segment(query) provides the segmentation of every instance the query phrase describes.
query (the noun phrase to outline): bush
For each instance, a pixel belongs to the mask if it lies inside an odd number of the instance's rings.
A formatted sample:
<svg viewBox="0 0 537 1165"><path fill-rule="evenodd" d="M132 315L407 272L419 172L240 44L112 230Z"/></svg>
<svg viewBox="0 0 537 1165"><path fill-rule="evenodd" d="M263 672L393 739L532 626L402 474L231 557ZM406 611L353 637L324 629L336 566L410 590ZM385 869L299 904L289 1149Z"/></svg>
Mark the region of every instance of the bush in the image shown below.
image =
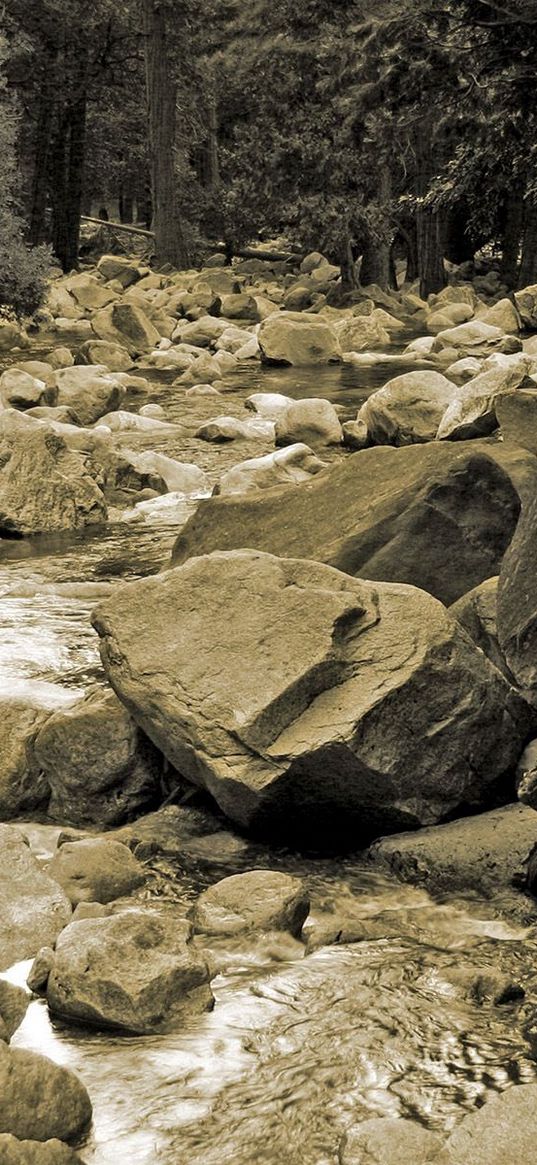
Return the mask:
<svg viewBox="0 0 537 1165"><path fill-rule="evenodd" d="M30 248L25 243L20 222L10 211L5 209L0 215L0 309L9 307L18 318L33 315L41 305L45 297L47 276L52 258L50 248L44 246Z"/></svg>

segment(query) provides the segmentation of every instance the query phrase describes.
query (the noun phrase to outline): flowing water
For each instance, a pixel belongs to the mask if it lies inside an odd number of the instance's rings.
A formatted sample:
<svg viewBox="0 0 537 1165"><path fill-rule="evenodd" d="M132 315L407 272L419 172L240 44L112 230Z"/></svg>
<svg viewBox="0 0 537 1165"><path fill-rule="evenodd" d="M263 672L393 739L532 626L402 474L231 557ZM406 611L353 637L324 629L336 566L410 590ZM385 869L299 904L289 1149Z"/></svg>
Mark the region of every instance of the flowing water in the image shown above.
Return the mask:
<svg viewBox="0 0 537 1165"><path fill-rule="evenodd" d="M94 1126L80 1156L89 1165L232 1165L337 1165L343 1161L346 1134L358 1123L373 1116L407 1116L442 1132L496 1091L537 1076L521 1031L518 1003L498 1005L469 995L469 984L481 975L500 973L525 988L530 1001L537 986L537 931L496 919L492 905L475 899L433 902L423 890L403 886L371 869L360 855L334 861L253 847L245 864L284 869L308 880L313 912L305 927L309 947L278 934L213 946L215 1008L174 1035L132 1038L51 1024L44 1002L34 999L13 1043L38 1050L77 1071L89 1090L94 1107ZM90 625L90 611L112 585L154 572L166 565L178 526L162 516L155 522L114 520L105 530L0 543L0 668L5 692L22 691L29 681L68 695L102 679L96 636ZM229 395L220 411L241 410L244 396L259 390L330 397L351 416L369 391L402 369L392 366L321 369L313 372L246 370L236 382L242 396ZM255 453L237 445L230 453L204 446L187 431L158 445L163 452L195 458L215 481L227 456L229 465ZM171 908L185 912L198 891L223 874L202 868L186 870L167 862L166 885ZM178 407L168 377L153 377L150 398L160 401L171 417ZM58 828L33 826L28 830L36 852L45 857L57 840ZM7 974L22 983L29 965L20 965ZM185 518L199 502L192 498L185 505ZM358 941L334 942L340 932ZM227 873L245 868L239 860ZM166 893L157 908L167 909Z"/></svg>

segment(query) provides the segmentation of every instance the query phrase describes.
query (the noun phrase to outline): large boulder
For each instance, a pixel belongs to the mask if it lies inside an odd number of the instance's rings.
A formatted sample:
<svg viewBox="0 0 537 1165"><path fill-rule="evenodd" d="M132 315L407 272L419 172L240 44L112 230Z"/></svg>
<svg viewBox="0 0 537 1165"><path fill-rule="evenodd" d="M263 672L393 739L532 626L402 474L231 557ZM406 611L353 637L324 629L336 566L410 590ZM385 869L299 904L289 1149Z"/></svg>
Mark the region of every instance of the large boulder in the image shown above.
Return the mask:
<svg viewBox="0 0 537 1165"><path fill-rule="evenodd" d="M501 394L496 400L495 405L497 418L504 441L528 450L533 454L537 454L537 386L533 388L521 388Z"/></svg>
<svg viewBox="0 0 537 1165"><path fill-rule="evenodd" d="M312 315L293 312L275 312L262 321L257 335L263 362L274 364L301 365L316 365L339 361L341 357L341 349L334 329L328 321Z"/></svg>
<svg viewBox="0 0 537 1165"><path fill-rule="evenodd" d="M0 1041L0 1133L10 1133L22 1140L46 1141L56 1138L69 1143L78 1141L91 1122L92 1108L86 1088L71 1071L34 1052L10 1047Z"/></svg>
<svg viewBox="0 0 537 1165"><path fill-rule="evenodd" d="M21 694L5 695L0 699L0 716L2 725L0 733L2 763L0 770L0 816L6 820L46 805L50 791L46 777L35 755L35 740L41 728L58 708L72 703L73 697L60 686L54 685L47 686L28 684Z"/></svg>
<svg viewBox="0 0 537 1165"><path fill-rule="evenodd" d="M10 1134L0 1134L0 1159L3 1165L83 1165L81 1157L67 1145L55 1138L43 1143L32 1140L20 1140Z"/></svg>
<svg viewBox="0 0 537 1165"><path fill-rule="evenodd" d="M526 378L531 361L524 353L506 357L498 366L486 367L480 374L470 380L462 387L455 391L438 426L437 439L445 439L458 440L486 436L494 431L498 426L496 403L501 394L519 387Z"/></svg>
<svg viewBox="0 0 537 1165"><path fill-rule="evenodd" d="M44 381L23 370L11 368L3 372L0 377L0 399L3 406L25 409L44 403L55 403L56 392L46 389Z"/></svg>
<svg viewBox="0 0 537 1165"><path fill-rule="evenodd" d="M530 285L516 292L514 297L517 309L520 315L523 325L530 330L537 330L537 285Z"/></svg>
<svg viewBox="0 0 537 1165"><path fill-rule="evenodd" d="M407 1119L383 1117L385 1118L372 1118L359 1124L346 1136L343 1146L340 1165L433 1165L437 1154L443 1146L443 1140L435 1133L426 1129L418 1123Z"/></svg>
<svg viewBox="0 0 537 1165"><path fill-rule="evenodd" d="M372 845L369 856L375 863L404 881L422 885L432 892L449 893L469 890L494 900L499 907L505 900L511 909L514 892L524 884L528 858L537 841L537 815L534 810L522 804L511 804L503 807L415 832L405 832L392 837L383 837ZM520 910L532 911L532 903L520 895Z"/></svg>
<svg viewBox="0 0 537 1165"><path fill-rule="evenodd" d="M457 391L455 385L442 374L432 371L414 371L396 377L371 395L358 412L357 421L365 423L371 443L400 446L429 441L435 438L440 421Z"/></svg>
<svg viewBox="0 0 537 1165"><path fill-rule="evenodd" d="M507 663L518 684L526 689L533 700L537 702L537 493L525 500L515 534L503 560L498 587L497 612L497 626L499 643Z"/></svg>
<svg viewBox="0 0 537 1165"><path fill-rule="evenodd" d="M458 354L459 358L477 355L488 355L494 351L502 351L515 352L520 350L522 344L514 337L505 335L499 327L475 319L469 322L439 332L434 341L433 352L440 352L444 349L454 349Z"/></svg>
<svg viewBox="0 0 537 1165"><path fill-rule="evenodd" d="M223 497L203 501L176 541L173 560L176 565L194 555L249 546L278 555L308 558L327 563L350 574L385 581L407 582L427 590L448 604L499 571L502 558L514 532L520 511L520 490L528 485L537 491L537 460L523 451L504 452L501 447L477 442L463 446L439 443L396 449L384 446L359 452L303 485L300 489L281 487L239 499Z"/></svg>
<svg viewBox="0 0 537 1165"><path fill-rule="evenodd" d="M50 794L49 813L52 817L79 825L96 824L107 826L122 822L154 801L160 786L162 771L162 758L111 690L98 687L75 703L50 715L34 734L34 767L42 774Z"/></svg>
<svg viewBox="0 0 537 1165"><path fill-rule="evenodd" d="M99 260L97 266L97 270L105 281L117 281L125 288L140 280L140 273L136 265L132 260L116 255L103 255Z"/></svg>
<svg viewBox="0 0 537 1165"><path fill-rule="evenodd" d="M342 352L363 352L380 349L390 348L390 335L387 329L377 317L362 315L354 315L346 318L335 325L335 330Z"/></svg>
<svg viewBox="0 0 537 1165"><path fill-rule="evenodd" d="M58 405L68 407L76 416L79 423L83 426L90 426L105 414L120 407L125 395L125 386L111 374L100 375L90 366L81 366L76 368L62 369L55 373L53 378L58 391L57 400Z"/></svg>
<svg viewBox="0 0 537 1165"><path fill-rule="evenodd" d="M301 881L284 873L261 869L227 877L211 886L199 896L192 911L192 917L195 930L208 934L232 935L251 930L283 930L299 937L309 910L309 895Z"/></svg>
<svg viewBox="0 0 537 1165"><path fill-rule="evenodd" d="M80 273L68 278L64 284L67 289L82 308L94 311L106 306L117 299L117 293L104 285L94 276L84 273Z"/></svg>
<svg viewBox="0 0 537 1165"><path fill-rule="evenodd" d="M75 1022L119 1029L134 1034L147 1034L181 1028L188 1017L212 1008L213 998L209 984L209 970L203 958L191 945L191 925L170 911L162 914L146 910L131 910L106 917L82 919L65 928L57 942L54 963L47 985L47 1000L52 1013Z"/></svg>
<svg viewBox="0 0 537 1165"><path fill-rule="evenodd" d="M119 589L94 612L104 664L115 690L160 749L187 779L207 789L227 815L241 825L280 835L318 834L326 844L349 834L354 840L407 826L432 823L465 807L486 807L505 771L516 764L530 721L529 709L437 600L411 587L374 585L308 561L277 558L250 550L195 558L182 567Z"/></svg>
<svg viewBox="0 0 537 1165"><path fill-rule="evenodd" d="M20 1025L26 1014L30 1002L30 998L27 991L12 984L7 980L0 978L0 1030L3 1026L4 1035L8 1038L4 1041L8 1043Z"/></svg>
<svg viewBox="0 0 537 1165"><path fill-rule="evenodd" d="M39 421L32 419L24 433L24 438L8 449L0 436L0 532L3 536L24 535L80 528L106 521L107 513L104 496L87 470L82 457L69 449L63 438Z"/></svg>
<svg viewBox="0 0 537 1165"><path fill-rule="evenodd" d="M100 838L90 838L72 842L67 842L58 849L48 867L49 875L61 885L74 908L81 902L107 903L131 893L142 885L146 879L145 870L132 854L128 847L117 841Z"/></svg>
<svg viewBox="0 0 537 1165"><path fill-rule="evenodd" d="M499 580L497 576L486 580L470 591L451 606L450 611L476 644L499 670L503 672L512 683L513 679L510 673L498 643L497 626L497 593Z"/></svg>
<svg viewBox="0 0 537 1165"><path fill-rule="evenodd" d="M126 348L121 345L104 340L88 340L81 345L78 354L80 361L85 365L104 365L112 372L118 372L129 371L132 367L133 362Z"/></svg>
<svg viewBox="0 0 537 1165"><path fill-rule="evenodd" d="M504 298L498 301L481 316L482 320L486 323L493 326L499 327L504 333L518 335L521 327L521 317L514 304L508 298Z"/></svg>
<svg viewBox="0 0 537 1165"><path fill-rule="evenodd" d="M160 339L160 334L141 308L132 303L124 302L110 304L93 315L92 324L95 334L101 339L118 344L126 349L131 356L141 355L151 351L158 343Z"/></svg>
<svg viewBox="0 0 537 1165"><path fill-rule="evenodd" d="M533 1165L535 1158L535 1143L537 1135L537 1084L530 1083L510 1087L506 1091L492 1096L483 1107L467 1114L451 1133L443 1150L432 1158L432 1165L516 1165Z"/></svg>
<svg viewBox="0 0 537 1165"><path fill-rule="evenodd" d="M33 956L40 947L52 944L59 933L69 920L71 913L70 902L58 884L42 870L19 831L13 827L0 824L0 970L4 970L16 962Z"/></svg>
<svg viewBox="0 0 537 1165"><path fill-rule="evenodd" d="M286 411L276 422L276 444L280 446L290 445L300 442L313 445L336 445L342 442L342 430L338 414L332 403L324 398L305 398L291 403Z"/></svg>
<svg viewBox="0 0 537 1165"><path fill-rule="evenodd" d="M222 475L217 490L220 494L239 494L254 490L265 489L281 484L299 484L306 481L326 467L326 463L319 459L307 444L296 443L260 457L246 460L234 466Z"/></svg>
<svg viewBox="0 0 537 1165"><path fill-rule="evenodd" d="M208 478L202 469L192 463L181 462L157 452L149 450L139 453L128 451L123 452L135 469L144 474L160 477L165 483L167 489L188 494L199 494L209 492Z"/></svg>

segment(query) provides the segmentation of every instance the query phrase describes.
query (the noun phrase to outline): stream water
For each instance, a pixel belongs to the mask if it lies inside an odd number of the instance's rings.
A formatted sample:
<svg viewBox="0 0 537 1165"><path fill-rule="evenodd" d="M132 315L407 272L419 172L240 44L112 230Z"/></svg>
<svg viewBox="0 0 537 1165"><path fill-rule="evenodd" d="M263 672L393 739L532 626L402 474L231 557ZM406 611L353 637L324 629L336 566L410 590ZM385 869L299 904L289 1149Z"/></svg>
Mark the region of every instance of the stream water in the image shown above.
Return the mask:
<svg viewBox="0 0 537 1165"><path fill-rule="evenodd" d="M321 926L321 940L310 939L311 952L284 935L242 940L213 950L219 972L213 983L216 1007L173 1036L130 1038L52 1024L44 1002L34 999L13 1043L40 1051L77 1071L89 1090L94 1108L94 1126L80 1156L89 1165L255 1165L339 1165L349 1129L370 1116L407 1116L444 1131L493 1092L537 1076L521 1033L517 1004L498 1006L468 998L468 982L483 972L499 972L525 987L530 999L537 983L537 932L495 918L492 904L474 899L434 902L424 891L399 884L371 869L359 854L338 861L270 851L256 845L249 853L248 864L288 870L308 880L313 903L310 936ZM154 572L166 564L178 526L163 517L157 522L113 522L102 531L0 543L0 672L5 692L30 682L79 691L102 678L96 638L88 619L93 606L112 584ZM372 368L319 369L312 372L245 370L220 411L241 410L243 397L258 390L330 397L352 415L366 394L402 369L381 364ZM157 444L161 451L200 463L214 481L225 457L229 465L254 454L251 447L222 451L196 443L187 427L181 436ZM186 871L169 865L175 909L187 910L195 893L222 874L202 868ZM361 940L347 945L322 945L322 928L331 918L348 917ZM184 424L168 378L154 376L150 396ZM44 857L55 845L59 829L45 824L29 830L34 849ZM7 972L12 981L24 982L28 964Z"/></svg>

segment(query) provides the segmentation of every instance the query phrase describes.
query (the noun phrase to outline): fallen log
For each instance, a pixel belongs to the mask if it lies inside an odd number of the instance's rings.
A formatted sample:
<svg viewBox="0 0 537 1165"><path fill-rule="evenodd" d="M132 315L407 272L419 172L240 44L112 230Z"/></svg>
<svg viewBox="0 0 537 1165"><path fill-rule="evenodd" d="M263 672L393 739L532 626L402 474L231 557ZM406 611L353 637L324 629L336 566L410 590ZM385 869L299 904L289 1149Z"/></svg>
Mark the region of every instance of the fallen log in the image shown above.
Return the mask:
<svg viewBox="0 0 537 1165"><path fill-rule="evenodd" d="M270 251L261 248L245 247L233 252L235 257L246 259L258 259L270 262L300 262L303 257L301 253ZM109 228L112 230L154 238L154 232L145 228L102 219L90 216L82 215L81 221ZM213 252L225 254L227 249L224 243L209 244Z"/></svg>

